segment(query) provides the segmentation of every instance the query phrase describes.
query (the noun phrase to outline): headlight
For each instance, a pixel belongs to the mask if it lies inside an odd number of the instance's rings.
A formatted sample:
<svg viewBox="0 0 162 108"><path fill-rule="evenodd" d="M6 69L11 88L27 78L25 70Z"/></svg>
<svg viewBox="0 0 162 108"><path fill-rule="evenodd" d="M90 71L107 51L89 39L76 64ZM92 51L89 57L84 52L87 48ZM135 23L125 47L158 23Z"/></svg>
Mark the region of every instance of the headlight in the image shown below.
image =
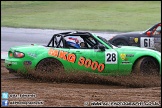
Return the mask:
<svg viewBox="0 0 162 108"><path fill-rule="evenodd" d="M23 58L25 56L24 53L20 52L14 52L14 57L17 58Z"/></svg>

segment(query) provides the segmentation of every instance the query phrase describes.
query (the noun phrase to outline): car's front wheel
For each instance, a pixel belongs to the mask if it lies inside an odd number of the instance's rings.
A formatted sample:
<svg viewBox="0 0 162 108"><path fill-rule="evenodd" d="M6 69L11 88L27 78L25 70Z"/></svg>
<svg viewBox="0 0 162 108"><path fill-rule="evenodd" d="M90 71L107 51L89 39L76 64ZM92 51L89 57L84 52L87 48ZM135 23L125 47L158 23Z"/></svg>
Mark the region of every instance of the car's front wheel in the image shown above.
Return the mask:
<svg viewBox="0 0 162 108"><path fill-rule="evenodd" d="M55 59L51 58L45 58L47 59L42 59L44 60L40 61L36 68L36 71L39 72L54 73L59 73L65 70L64 69L64 68L61 62Z"/></svg>
<svg viewBox="0 0 162 108"><path fill-rule="evenodd" d="M158 62L154 59L150 57L143 57L139 59L135 64L133 68L133 73L145 75L158 75L160 70L160 68Z"/></svg>

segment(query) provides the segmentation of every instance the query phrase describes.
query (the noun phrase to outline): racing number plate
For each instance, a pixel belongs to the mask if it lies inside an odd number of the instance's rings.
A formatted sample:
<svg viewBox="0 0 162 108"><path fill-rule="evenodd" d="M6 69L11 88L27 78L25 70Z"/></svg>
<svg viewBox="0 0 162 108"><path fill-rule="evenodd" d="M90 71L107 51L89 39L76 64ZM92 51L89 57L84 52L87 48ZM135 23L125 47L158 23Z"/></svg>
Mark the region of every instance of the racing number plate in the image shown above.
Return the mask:
<svg viewBox="0 0 162 108"><path fill-rule="evenodd" d="M117 64L117 52L105 52L105 64Z"/></svg>
<svg viewBox="0 0 162 108"><path fill-rule="evenodd" d="M147 37L141 37L140 42L140 46L146 48L154 48L154 38L152 36L151 38Z"/></svg>

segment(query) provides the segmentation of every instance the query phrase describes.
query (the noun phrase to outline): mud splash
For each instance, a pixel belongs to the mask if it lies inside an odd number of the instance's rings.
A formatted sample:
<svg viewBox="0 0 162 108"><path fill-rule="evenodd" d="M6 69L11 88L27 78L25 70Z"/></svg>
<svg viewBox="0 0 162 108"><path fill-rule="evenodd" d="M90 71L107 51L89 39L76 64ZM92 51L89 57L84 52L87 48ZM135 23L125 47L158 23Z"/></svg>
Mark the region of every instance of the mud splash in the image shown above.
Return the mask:
<svg viewBox="0 0 162 108"><path fill-rule="evenodd" d="M59 71L61 72L50 73L40 72L32 71L30 70L28 75L21 75L25 78L26 78L40 82L47 82L64 83L62 82L71 83L89 84L94 84L109 85L122 86L134 88L152 87L160 87L161 85L161 76L153 75L147 75L133 74L126 76L103 76L87 72L79 71L63 72Z"/></svg>

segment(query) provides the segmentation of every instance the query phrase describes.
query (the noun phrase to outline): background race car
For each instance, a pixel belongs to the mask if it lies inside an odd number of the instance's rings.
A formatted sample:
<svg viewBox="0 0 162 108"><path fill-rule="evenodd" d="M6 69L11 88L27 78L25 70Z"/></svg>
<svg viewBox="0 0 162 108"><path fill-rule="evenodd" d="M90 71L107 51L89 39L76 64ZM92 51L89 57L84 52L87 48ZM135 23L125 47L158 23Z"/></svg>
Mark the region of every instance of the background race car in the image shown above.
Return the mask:
<svg viewBox="0 0 162 108"><path fill-rule="evenodd" d="M153 49L157 50L161 52L161 23L162 22L158 23L153 26L147 30L143 32L135 32L123 33L115 36L109 40L109 42L116 46L122 45L127 46L136 46L140 47Z"/></svg>
<svg viewBox="0 0 162 108"><path fill-rule="evenodd" d="M91 33L87 32L64 32L66 33L61 33L53 35L53 36L49 42L46 46L31 44L32 45L19 46L10 48L7 59L5 59L5 64L6 68L11 72L9 73L20 71L23 73L27 73L26 69L25 71L26 66L36 70L36 72L44 72L45 74L50 73L55 74L64 70L70 71L71 70L78 70L90 72L103 75L128 75L132 73L151 74L161 74L161 53L150 49L135 47L130 46L116 47L110 44L106 39Z"/></svg>

